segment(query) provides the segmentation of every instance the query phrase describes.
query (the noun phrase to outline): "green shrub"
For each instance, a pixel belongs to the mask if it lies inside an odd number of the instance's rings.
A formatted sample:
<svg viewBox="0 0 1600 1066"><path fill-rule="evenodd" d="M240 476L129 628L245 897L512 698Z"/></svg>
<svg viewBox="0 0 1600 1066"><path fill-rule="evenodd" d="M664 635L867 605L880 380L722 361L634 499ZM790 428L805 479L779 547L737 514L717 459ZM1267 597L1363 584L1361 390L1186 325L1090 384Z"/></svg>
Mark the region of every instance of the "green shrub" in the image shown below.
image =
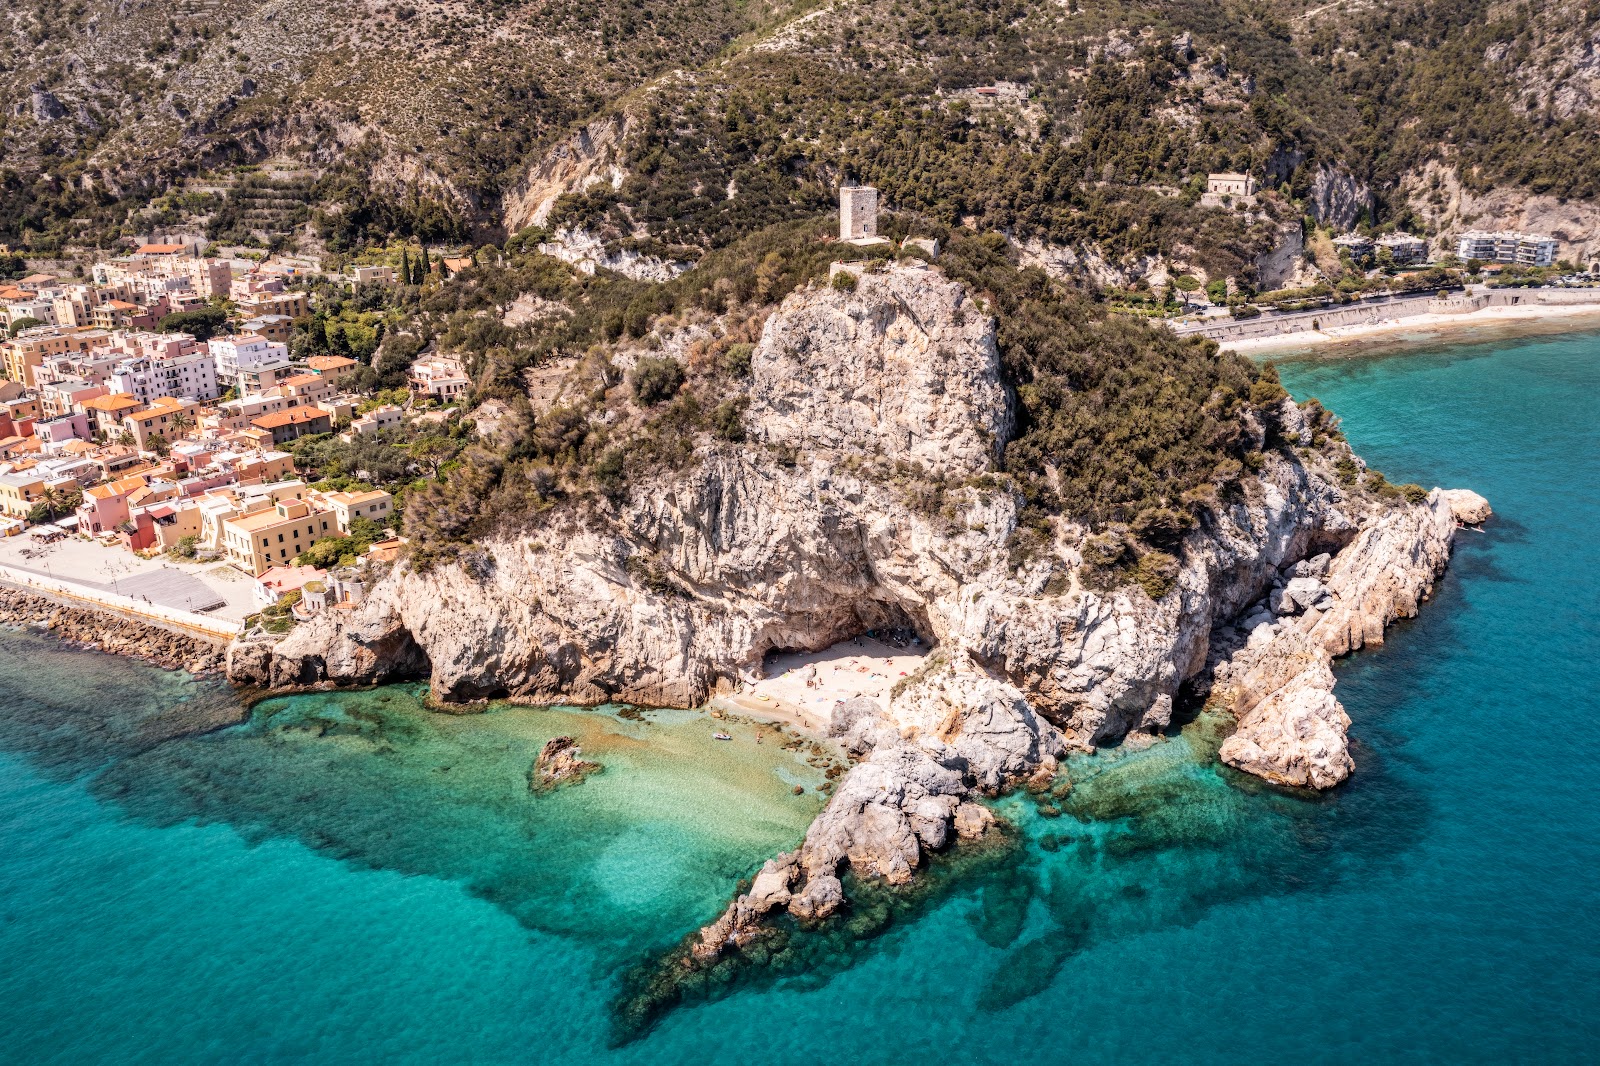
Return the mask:
<svg viewBox="0 0 1600 1066"><path fill-rule="evenodd" d="M646 356L639 359L631 375L632 386L636 399L642 404L649 406L670 398L675 395L682 386L685 379L683 367L676 360L669 357Z"/></svg>
<svg viewBox="0 0 1600 1066"><path fill-rule="evenodd" d="M854 292L857 286L857 277L849 271L841 271L833 276L830 282L830 287L837 291L847 293Z"/></svg>
<svg viewBox="0 0 1600 1066"><path fill-rule="evenodd" d="M1152 547L1166 549L1174 549L1179 545L1184 534L1194 522L1192 516L1182 511L1164 507L1145 508L1136 515L1130 527L1132 534Z"/></svg>
<svg viewBox="0 0 1600 1066"><path fill-rule="evenodd" d="M746 436L743 421L743 415L748 403L748 397L739 397L719 404L712 414L712 425L714 433L721 439L732 442L744 441Z"/></svg>
<svg viewBox="0 0 1600 1066"><path fill-rule="evenodd" d="M1175 585L1179 572L1178 560L1170 554L1159 551L1151 551L1142 556L1134 568L1131 575L1134 581L1154 600L1159 600L1172 590Z"/></svg>
<svg viewBox="0 0 1600 1066"><path fill-rule="evenodd" d="M1108 569L1119 565L1128 554L1128 546L1123 536L1113 533L1105 533L1092 536L1086 539L1081 550L1084 565L1100 569Z"/></svg>
<svg viewBox="0 0 1600 1066"><path fill-rule="evenodd" d="M748 377L751 371L754 345L742 342L730 345L723 354L720 361L722 369L731 376L738 378Z"/></svg>

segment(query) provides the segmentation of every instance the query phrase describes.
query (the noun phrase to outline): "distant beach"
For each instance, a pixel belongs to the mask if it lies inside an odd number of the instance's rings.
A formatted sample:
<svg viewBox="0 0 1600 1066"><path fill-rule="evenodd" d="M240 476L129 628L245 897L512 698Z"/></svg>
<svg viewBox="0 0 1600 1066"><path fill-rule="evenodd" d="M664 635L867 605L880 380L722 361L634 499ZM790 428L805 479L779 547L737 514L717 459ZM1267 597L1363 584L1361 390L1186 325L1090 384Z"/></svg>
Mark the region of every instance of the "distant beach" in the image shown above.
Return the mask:
<svg viewBox="0 0 1600 1066"><path fill-rule="evenodd" d="M1317 330L1304 330L1273 336L1220 341L1221 346L1246 356L1275 356L1308 354L1347 355L1367 354L1373 351L1447 343L1456 344L1523 336L1600 330L1600 298L1594 303L1489 307L1468 313L1446 314L1428 312L1368 323Z"/></svg>

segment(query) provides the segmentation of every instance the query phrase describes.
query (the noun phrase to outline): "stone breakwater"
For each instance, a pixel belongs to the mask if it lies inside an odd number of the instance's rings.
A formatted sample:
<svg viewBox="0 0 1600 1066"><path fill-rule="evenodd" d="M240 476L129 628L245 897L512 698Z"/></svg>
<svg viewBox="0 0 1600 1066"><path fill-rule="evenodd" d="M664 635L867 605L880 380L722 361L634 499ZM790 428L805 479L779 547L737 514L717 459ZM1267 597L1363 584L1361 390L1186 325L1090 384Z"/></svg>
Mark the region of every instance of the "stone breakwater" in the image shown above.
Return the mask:
<svg viewBox="0 0 1600 1066"><path fill-rule="evenodd" d="M58 639L77 646L135 658L169 669L182 669L195 674L222 669L225 664L225 647L221 644L126 618L112 612L65 605L43 596L10 588L0 588L0 625L40 627Z"/></svg>

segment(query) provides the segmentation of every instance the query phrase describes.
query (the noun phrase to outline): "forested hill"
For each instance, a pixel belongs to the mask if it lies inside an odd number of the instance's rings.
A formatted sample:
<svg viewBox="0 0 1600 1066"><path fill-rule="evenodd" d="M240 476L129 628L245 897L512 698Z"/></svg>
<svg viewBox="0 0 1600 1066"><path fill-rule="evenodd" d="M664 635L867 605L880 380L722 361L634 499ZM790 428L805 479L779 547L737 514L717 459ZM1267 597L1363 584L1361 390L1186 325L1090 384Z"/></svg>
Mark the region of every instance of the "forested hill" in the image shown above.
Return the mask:
<svg viewBox="0 0 1600 1066"><path fill-rule="evenodd" d="M185 178L271 157L301 164L313 178L297 193L316 234L338 247L394 233L436 240L480 238L533 221L529 189L582 155L580 129L611 128L605 169L578 167L589 195L567 199L541 219L599 226L607 235L703 252L762 225L815 211L839 177L870 179L897 208L1136 255L1183 244L1222 271L1258 252L1261 238L1192 213L1196 178L1211 169L1252 169L1315 214L1406 223L1445 182L1469 195L1503 187L1559 199L1597 196L1597 0L1332 0L1056 0L860 0L821 4L800 0L629 0L587 5L568 0L371 0L343 5L297 0L21 0L0 14L0 240L30 247L111 243L129 234L215 214L215 204L172 198L143 210ZM1019 96L977 89L1019 85Z"/></svg>

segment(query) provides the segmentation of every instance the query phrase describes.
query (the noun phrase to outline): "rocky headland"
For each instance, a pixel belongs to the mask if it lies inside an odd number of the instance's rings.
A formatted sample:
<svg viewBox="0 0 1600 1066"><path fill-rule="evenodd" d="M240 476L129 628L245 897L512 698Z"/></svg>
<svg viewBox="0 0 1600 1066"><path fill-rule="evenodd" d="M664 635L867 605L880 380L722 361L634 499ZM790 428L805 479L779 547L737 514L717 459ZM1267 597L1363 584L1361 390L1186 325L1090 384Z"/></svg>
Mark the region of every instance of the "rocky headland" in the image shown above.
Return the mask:
<svg viewBox="0 0 1600 1066"><path fill-rule="evenodd" d="M745 445L706 444L687 467L655 476L602 515L569 514L535 531L488 540L471 561L396 566L355 610L330 612L277 640L243 640L229 649L228 671L236 683L273 689L351 685L426 675L441 705L499 697L531 702L631 702L692 708L758 674L769 651L821 649L881 625L916 629L937 651L885 701L851 700L834 707L829 732L856 760L797 850L773 859L693 948L702 962L746 941L779 909L805 920L827 916L843 902L842 871L904 883L933 849L983 833L993 817L979 801L1026 781L1047 782L1064 754L1166 729L1184 696L1210 692L1239 722L1220 755L1227 764L1277 783L1327 789L1351 773L1347 717L1335 696L1331 658L1380 641L1389 622L1415 614L1446 564L1457 523L1483 520L1482 499L1435 490L1409 498L1360 490L1360 462L1311 410L1284 398L1241 416L1253 469L1221 486L1175 546L1172 579L1158 587L1098 578L1084 558L1093 534L1087 523L1059 522L1043 551L1014 552L1023 501L1000 468L1016 405L1000 366L994 317L960 285L929 266L906 263L864 273L852 291L815 286L792 295L768 318L752 357ZM939 505L928 507L922 489L937 483Z"/></svg>

